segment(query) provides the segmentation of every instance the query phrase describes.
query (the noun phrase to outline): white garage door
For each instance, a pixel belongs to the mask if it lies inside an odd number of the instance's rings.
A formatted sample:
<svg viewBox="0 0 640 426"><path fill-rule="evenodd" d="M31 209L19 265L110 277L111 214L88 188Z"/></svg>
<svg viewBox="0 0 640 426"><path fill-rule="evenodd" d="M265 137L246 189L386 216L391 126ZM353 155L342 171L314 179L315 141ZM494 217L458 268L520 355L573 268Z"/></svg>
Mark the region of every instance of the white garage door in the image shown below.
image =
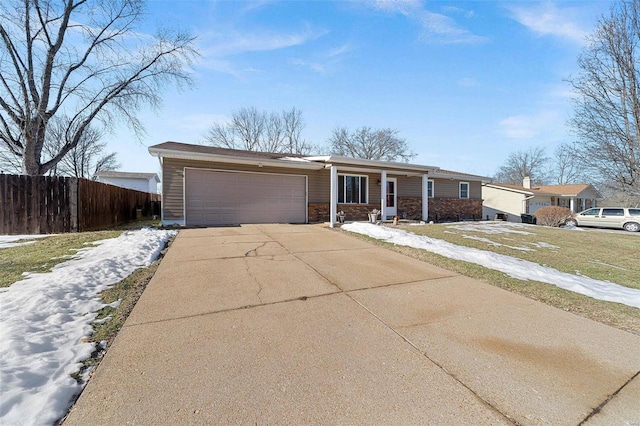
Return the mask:
<svg viewBox="0 0 640 426"><path fill-rule="evenodd" d="M187 226L262 223L305 223L307 218L306 198L307 176L260 173L218 171L186 168L185 173L185 216Z"/></svg>

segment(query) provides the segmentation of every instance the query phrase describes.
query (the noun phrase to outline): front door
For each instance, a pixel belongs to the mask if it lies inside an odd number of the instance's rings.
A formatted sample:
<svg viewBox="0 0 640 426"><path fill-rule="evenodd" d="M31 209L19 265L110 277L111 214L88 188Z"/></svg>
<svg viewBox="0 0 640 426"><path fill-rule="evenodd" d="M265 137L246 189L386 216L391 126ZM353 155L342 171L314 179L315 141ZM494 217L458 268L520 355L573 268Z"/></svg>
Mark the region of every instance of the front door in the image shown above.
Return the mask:
<svg viewBox="0 0 640 426"><path fill-rule="evenodd" d="M397 178L387 178L386 204L386 213L387 217L392 217L397 215Z"/></svg>

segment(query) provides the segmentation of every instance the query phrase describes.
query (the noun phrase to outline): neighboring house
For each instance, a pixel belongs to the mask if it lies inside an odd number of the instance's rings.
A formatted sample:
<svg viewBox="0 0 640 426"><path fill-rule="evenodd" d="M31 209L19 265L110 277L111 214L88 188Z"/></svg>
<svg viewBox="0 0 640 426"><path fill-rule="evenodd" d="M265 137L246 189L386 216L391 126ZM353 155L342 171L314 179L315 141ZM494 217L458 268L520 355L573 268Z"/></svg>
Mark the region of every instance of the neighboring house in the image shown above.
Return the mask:
<svg viewBox="0 0 640 426"><path fill-rule="evenodd" d="M482 185L483 213L484 218L494 219L496 213L507 213L510 221L520 222L522 213L533 214L539 209L546 206L561 206L569 208L572 212L578 212L596 206L598 200L602 199L601 195L591 184L580 184L532 186L529 178L524 178L522 186L498 183L486 183Z"/></svg>
<svg viewBox="0 0 640 426"><path fill-rule="evenodd" d="M163 180L162 222L166 225L172 224L191 226L249 223L283 223L336 222L338 211L344 211L347 220L367 220L369 212L375 209L382 210L381 217L387 219L395 217L440 221L467 219L482 219L481 183L489 179L478 176L442 170L431 166L330 156L301 156L245 151L173 142L166 142L149 148L149 152L161 160Z"/></svg>
<svg viewBox="0 0 640 426"><path fill-rule="evenodd" d="M108 171L101 171L96 174L96 180L100 182L110 184L121 187L155 194L158 193L158 185L160 182L158 175L154 173L140 173L130 172Z"/></svg>

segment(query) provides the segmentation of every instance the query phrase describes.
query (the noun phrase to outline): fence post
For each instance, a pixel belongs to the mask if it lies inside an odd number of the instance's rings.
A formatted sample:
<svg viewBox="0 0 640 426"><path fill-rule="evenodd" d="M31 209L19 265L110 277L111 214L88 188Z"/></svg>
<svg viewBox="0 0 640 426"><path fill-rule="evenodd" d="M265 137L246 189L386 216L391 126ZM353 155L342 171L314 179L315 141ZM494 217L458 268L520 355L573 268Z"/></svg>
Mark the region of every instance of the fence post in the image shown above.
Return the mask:
<svg viewBox="0 0 640 426"><path fill-rule="evenodd" d="M68 188L68 199L70 214L70 232L81 232L78 217L79 217L78 212L80 204L79 192L79 179L75 178L69 178L67 186Z"/></svg>

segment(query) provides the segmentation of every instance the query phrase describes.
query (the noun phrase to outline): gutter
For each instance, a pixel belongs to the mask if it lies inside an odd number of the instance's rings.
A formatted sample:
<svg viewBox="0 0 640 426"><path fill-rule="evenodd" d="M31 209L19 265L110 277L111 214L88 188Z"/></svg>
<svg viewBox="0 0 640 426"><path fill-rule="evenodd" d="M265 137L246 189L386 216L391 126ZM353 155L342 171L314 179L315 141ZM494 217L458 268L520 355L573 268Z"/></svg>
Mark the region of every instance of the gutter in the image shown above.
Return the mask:
<svg viewBox="0 0 640 426"><path fill-rule="evenodd" d="M222 163L252 165L260 167L267 166L283 168L301 169L320 170L324 168L324 164L311 162L306 162L276 159L237 157L231 156L190 152L152 148L147 149L151 155L160 158L165 158L180 159L198 161L212 161Z"/></svg>

